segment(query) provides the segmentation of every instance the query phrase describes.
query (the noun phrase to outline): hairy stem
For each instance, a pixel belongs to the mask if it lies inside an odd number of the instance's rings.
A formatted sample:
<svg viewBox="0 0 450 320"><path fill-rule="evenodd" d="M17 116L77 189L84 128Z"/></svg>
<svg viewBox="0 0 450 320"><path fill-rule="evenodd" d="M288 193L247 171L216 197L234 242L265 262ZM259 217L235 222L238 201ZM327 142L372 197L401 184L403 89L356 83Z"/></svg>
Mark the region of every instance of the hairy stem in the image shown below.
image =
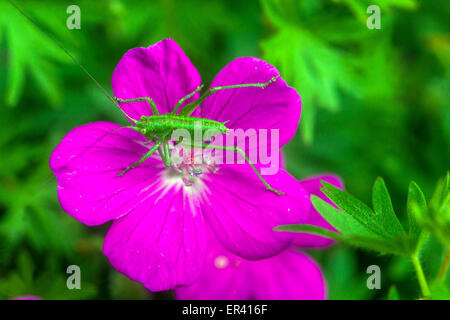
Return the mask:
<svg viewBox="0 0 450 320"><path fill-rule="evenodd" d="M421 290L423 298L429 298L431 294L430 291L429 287L424 274L419 258L417 254L416 254L412 256L411 255L411 260L414 267Z"/></svg>
<svg viewBox="0 0 450 320"><path fill-rule="evenodd" d="M445 251L443 259L438 275L438 280L440 281L444 281L446 277L447 272L450 262L450 248L447 248Z"/></svg>

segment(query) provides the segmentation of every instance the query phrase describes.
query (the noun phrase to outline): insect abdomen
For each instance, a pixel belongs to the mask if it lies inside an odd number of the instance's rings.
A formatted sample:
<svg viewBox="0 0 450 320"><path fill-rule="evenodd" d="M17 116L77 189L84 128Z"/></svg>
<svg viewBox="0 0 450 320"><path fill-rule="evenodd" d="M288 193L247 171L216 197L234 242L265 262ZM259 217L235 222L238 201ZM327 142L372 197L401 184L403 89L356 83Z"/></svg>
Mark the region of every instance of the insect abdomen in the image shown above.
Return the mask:
<svg viewBox="0 0 450 320"><path fill-rule="evenodd" d="M135 125L145 134L158 136L166 133L168 134L178 129L184 129L190 132L190 134L194 134L195 126L200 126L197 128L201 128L202 133L208 130L216 130L222 133L226 133L228 129L225 127L224 123L209 119L203 118L181 116L169 114L159 115L144 117Z"/></svg>

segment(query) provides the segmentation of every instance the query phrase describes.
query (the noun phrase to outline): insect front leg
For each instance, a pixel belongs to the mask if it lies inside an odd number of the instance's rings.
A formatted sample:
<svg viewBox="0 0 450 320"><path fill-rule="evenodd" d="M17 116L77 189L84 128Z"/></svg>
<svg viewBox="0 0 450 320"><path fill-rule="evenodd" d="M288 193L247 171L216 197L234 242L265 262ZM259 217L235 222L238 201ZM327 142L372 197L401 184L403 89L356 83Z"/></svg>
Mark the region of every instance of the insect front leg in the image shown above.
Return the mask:
<svg viewBox="0 0 450 320"><path fill-rule="evenodd" d="M193 96L203 88L203 84L199 86L192 92L179 100L174 108L174 111L173 109L172 114L176 114L178 110L185 101Z"/></svg>
<svg viewBox="0 0 450 320"><path fill-rule="evenodd" d="M162 142L161 141L157 141L152 148L137 161L131 164L125 169L116 176L123 176L126 172L142 163L146 160L156 151L157 151L160 146Z"/></svg>
<svg viewBox="0 0 450 320"><path fill-rule="evenodd" d="M168 139L163 140L161 146L158 151L166 167L170 167L171 163L171 158L169 148Z"/></svg>
<svg viewBox="0 0 450 320"><path fill-rule="evenodd" d="M156 105L154 101L149 97L142 97L131 99L123 99L115 97L113 98L118 102L127 103L138 102L142 102L146 101L150 104L153 115L159 115L159 113Z"/></svg>
<svg viewBox="0 0 450 320"><path fill-rule="evenodd" d="M165 166L168 167L171 165L171 156L170 154L168 141L167 140L163 142L164 150L166 156L164 160L163 158Z"/></svg>
<svg viewBox="0 0 450 320"><path fill-rule="evenodd" d="M241 154L244 158L246 162L250 165L253 170L257 175L262 183L263 183L267 190L271 191L279 195L285 194L283 191L277 190L270 186L270 185L262 176L258 170L248 157L244 150L238 147L234 146L219 146L208 144L203 143L202 146L204 148L215 149L219 150L232 151Z"/></svg>

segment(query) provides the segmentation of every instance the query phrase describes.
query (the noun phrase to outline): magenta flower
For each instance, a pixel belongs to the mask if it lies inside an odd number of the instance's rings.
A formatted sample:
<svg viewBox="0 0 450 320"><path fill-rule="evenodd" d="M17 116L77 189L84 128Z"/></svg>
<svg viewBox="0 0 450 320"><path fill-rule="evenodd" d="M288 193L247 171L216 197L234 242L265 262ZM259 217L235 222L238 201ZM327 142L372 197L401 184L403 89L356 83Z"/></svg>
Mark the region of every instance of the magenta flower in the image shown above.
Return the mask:
<svg viewBox="0 0 450 320"><path fill-rule="evenodd" d="M311 258L294 247L289 248L277 255L269 258L256 261L249 261L235 255L226 250L215 238L212 232L209 232L207 260L204 268L198 280L191 286L177 288L174 293L178 299L212 299L231 300L236 299L240 300L257 299L263 300L270 299L309 300L326 299L326 284L320 268ZM308 192L329 201L325 195L320 191L320 180L324 180L342 188L342 183L339 177L324 175L301 180L301 184L307 186ZM305 245L309 247L322 247L330 244L328 240L322 237L303 234L298 234L295 238L294 245ZM331 229L332 227L322 218L318 212L312 209L311 214L305 223L319 226Z"/></svg>
<svg viewBox="0 0 450 320"><path fill-rule="evenodd" d="M205 171L192 186L185 186L181 174L164 166L159 156L153 156L121 177L117 176L123 169L140 158L150 148L144 136L131 129L124 128L107 134L120 125L106 122L96 122L75 128L64 137L51 156L50 166L57 179L59 200L64 211L76 219L88 225L98 225L113 220L104 242L103 251L115 269L132 279L143 283L152 291L167 290L179 285L189 285L195 281L202 268L206 252L206 224L210 227L222 245L235 255L249 259L259 259L275 255L290 245L293 234L272 231L275 225L304 222L309 212L308 194L297 181L281 168L276 175L264 177L274 188L282 190L287 194L280 196L268 191L247 164L213 165L215 170ZM199 74L178 45L169 38L146 48L135 48L125 54L113 72L112 87L116 97L127 99L145 96L153 98L161 114L171 111L179 99L193 91L201 82ZM290 140L296 132L300 114L300 96L279 77L275 82L263 90L259 88L244 88L220 91L205 100L197 116L226 122L229 128L280 129L280 147ZM213 81L212 86L258 82L265 82L279 73L275 68L262 60L250 57L235 59L221 71ZM134 119L152 115L148 102L121 104L122 110Z"/></svg>

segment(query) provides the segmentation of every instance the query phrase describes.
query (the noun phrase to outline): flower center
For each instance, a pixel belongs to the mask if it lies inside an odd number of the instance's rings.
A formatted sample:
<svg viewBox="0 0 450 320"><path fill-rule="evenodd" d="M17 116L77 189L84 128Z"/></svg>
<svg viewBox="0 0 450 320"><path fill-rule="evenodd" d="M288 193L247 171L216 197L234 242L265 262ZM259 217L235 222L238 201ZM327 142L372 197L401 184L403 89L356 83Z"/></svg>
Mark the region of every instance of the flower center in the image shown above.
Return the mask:
<svg viewBox="0 0 450 320"><path fill-rule="evenodd" d="M211 157L203 154L202 149L187 149L180 146L175 146L171 151L171 168L169 169L171 172L171 176L180 178L184 186L190 187L197 183L206 174L214 174L219 169Z"/></svg>

